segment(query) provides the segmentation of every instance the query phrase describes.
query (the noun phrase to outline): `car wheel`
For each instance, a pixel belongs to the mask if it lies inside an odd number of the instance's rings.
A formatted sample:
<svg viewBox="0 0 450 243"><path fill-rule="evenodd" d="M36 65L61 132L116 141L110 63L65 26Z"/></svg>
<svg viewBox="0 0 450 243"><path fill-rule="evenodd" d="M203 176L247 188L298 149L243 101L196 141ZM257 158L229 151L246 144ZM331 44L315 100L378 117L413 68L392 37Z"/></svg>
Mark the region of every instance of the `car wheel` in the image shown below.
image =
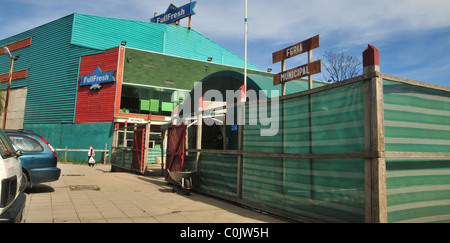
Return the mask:
<svg viewBox="0 0 450 243"><path fill-rule="evenodd" d="M29 181L26 173L24 172L26 171L22 171L22 182L21 186L20 191L23 192L27 189L29 185Z"/></svg>

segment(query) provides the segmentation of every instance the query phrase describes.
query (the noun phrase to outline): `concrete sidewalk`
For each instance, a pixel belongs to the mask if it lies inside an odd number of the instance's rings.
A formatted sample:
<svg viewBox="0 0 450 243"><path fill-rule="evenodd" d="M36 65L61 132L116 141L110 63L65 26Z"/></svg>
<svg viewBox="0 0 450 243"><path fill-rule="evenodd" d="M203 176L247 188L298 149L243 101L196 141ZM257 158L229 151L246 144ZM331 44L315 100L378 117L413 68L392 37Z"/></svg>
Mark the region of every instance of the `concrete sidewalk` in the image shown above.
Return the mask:
<svg viewBox="0 0 450 243"><path fill-rule="evenodd" d="M75 165L63 163L58 163L58 167L62 170L59 181L35 185L33 189L26 191L27 199L22 222L29 223L148 223L250 223L273 222L287 222L280 219L256 212L222 200L193 192L190 196L185 196L182 192L172 193L172 186L166 182L162 176L143 176L130 173L110 172L110 166L101 165L97 164L93 169L85 165Z"/></svg>

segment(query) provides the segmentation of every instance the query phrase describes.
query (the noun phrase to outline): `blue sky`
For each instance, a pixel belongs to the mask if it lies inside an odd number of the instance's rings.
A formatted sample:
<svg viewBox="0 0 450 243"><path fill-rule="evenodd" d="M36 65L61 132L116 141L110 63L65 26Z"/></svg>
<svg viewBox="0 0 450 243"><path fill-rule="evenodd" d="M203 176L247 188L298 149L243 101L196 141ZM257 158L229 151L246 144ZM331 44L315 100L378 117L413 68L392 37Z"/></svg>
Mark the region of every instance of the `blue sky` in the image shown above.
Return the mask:
<svg viewBox="0 0 450 243"><path fill-rule="evenodd" d="M360 58L368 44L374 45L380 52L381 72L407 78L446 86L450 86L450 54L448 50L450 46L450 0L316 0L312 1L298 0L248 0L248 60L262 69L272 68L275 73L280 71L280 63L272 64L272 53L320 33L321 46L314 50L314 60L323 59L322 54L328 50L345 53ZM85 14L144 21L148 21L156 12L160 14L166 10L171 3L180 6L190 2L186 0L130 0L126 1L110 0L38 0L2 0L0 11L0 39L6 38L75 12ZM192 20L192 27L197 31L239 55L244 57L244 0L197 0L196 13ZM306 54L287 60L287 68L298 66L306 63ZM314 79L323 80L323 75L317 74ZM187 21L183 21L182 25L187 26Z"/></svg>

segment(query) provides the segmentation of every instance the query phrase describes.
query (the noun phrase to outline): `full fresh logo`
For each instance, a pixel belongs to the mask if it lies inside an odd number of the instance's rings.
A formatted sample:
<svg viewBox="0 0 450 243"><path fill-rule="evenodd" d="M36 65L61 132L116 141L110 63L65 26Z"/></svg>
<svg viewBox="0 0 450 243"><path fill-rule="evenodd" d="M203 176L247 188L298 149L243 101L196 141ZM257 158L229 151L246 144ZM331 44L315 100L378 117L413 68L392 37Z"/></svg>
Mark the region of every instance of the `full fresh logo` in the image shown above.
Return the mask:
<svg viewBox="0 0 450 243"><path fill-rule="evenodd" d="M115 71L103 72L101 70L98 66L93 73L91 75L81 76L80 79L81 80L80 85L81 86L91 85L91 90L97 90L101 88L100 84L102 83L111 82L115 82L115 78L114 77Z"/></svg>
<svg viewBox="0 0 450 243"><path fill-rule="evenodd" d="M194 10L195 4L196 6L196 1L187 4L180 7L176 7L175 5L171 4L164 14L162 14L151 19L150 21L154 23L169 24L175 23L177 21L184 18L195 14Z"/></svg>

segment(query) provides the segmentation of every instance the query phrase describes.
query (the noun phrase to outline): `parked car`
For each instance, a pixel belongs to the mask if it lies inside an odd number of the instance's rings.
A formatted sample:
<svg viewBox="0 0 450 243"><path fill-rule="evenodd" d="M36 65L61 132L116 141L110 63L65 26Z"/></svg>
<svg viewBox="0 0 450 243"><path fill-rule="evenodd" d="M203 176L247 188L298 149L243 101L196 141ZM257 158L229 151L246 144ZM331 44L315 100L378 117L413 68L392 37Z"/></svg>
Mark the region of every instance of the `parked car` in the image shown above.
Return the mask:
<svg viewBox="0 0 450 243"><path fill-rule="evenodd" d="M55 150L47 140L41 136L29 130L5 130L6 135L10 138L14 145L22 152L21 159L20 157L23 173L22 186L21 190L23 191L27 188L32 188L33 184L56 181L60 178L61 170L57 166L57 154Z"/></svg>
<svg viewBox="0 0 450 243"><path fill-rule="evenodd" d="M21 153L15 149L11 142L4 132L0 128L0 223L16 223L21 222L26 200L26 196L20 192L22 177L22 169L19 157Z"/></svg>

